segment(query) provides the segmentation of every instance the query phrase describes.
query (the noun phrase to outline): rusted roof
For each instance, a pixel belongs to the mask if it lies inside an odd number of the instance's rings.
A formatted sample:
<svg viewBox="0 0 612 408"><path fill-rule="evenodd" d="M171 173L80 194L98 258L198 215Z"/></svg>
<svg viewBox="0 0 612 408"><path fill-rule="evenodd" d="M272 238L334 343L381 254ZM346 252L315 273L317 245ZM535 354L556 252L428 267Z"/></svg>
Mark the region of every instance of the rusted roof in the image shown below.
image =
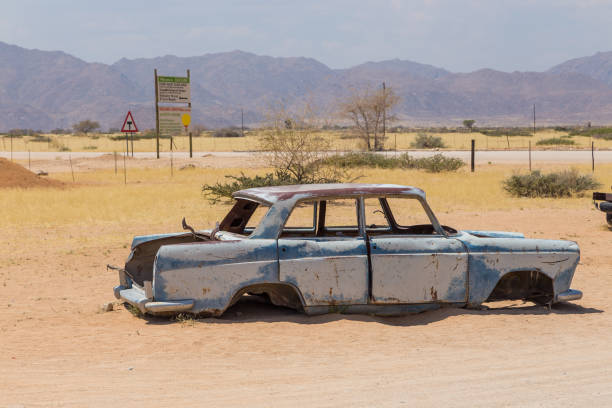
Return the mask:
<svg viewBox="0 0 612 408"><path fill-rule="evenodd" d="M306 184L252 188L238 191L232 195L237 198L244 198L266 202L272 204L278 201L288 200L296 198L312 198L340 196L361 195L417 195L425 198L425 193L421 189L409 186L405 186L392 184L370 184L348 183L340 183L336 184Z"/></svg>

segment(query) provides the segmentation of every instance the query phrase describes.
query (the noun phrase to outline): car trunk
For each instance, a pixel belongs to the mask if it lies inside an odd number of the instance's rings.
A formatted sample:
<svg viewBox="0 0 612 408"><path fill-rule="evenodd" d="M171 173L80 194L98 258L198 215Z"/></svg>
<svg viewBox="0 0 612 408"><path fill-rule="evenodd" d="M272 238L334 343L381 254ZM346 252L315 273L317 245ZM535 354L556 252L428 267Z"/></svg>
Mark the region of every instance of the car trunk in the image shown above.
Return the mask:
<svg viewBox="0 0 612 408"><path fill-rule="evenodd" d="M207 237L199 235L196 237L191 233L180 233L144 241L139 243L132 248L132 252L125 264L125 270L128 276L138 285L143 286L145 281L152 281L153 273L153 266L157 252L161 246L165 245L182 244L208 241Z"/></svg>

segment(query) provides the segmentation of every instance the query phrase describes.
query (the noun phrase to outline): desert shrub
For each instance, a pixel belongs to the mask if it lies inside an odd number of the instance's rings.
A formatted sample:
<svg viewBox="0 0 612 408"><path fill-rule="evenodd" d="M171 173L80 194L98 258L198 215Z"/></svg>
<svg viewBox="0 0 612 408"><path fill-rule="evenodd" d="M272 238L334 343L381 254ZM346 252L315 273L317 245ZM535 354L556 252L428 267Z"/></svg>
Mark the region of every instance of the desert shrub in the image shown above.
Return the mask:
<svg viewBox="0 0 612 408"><path fill-rule="evenodd" d="M578 136L596 137L600 135L612 135L612 127L605 127L595 128L589 127L591 128L585 128L575 129L570 132L570 135Z"/></svg>
<svg viewBox="0 0 612 408"><path fill-rule="evenodd" d="M458 158L448 157L442 154L437 154L430 157L418 158L414 158L406 154L400 156L406 163L405 167L408 168L425 170L429 172L435 172L456 171L465 165L465 162Z"/></svg>
<svg viewBox="0 0 612 408"><path fill-rule="evenodd" d="M593 138L607 140L612 140L612 133L608 133L606 134L599 134L593 135Z"/></svg>
<svg viewBox="0 0 612 408"><path fill-rule="evenodd" d="M529 128L492 128L484 129L480 128L479 132L487 136L498 137L507 136L511 137L520 136L532 136L533 129Z"/></svg>
<svg viewBox="0 0 612 408"><path fill-rule="evenodd" d="M434 136L428 135L424 133L419 133L416 138L411 144L411 147L416 148L444 148L445 146L443 142L441 137Z"/></svg>
<svg viewBox="0 0 612 408"><path fill-rule="evenodd" d="M274 172L259 176L250 177L243 174L239 176L226 176L229 182L206 185L202 187L203 194L213 203L224 199L231 198L231 194L236 191L247 188L281 185L331 183L341 182L347 178L348 174L337 167L326 165L323 160L326 152L329 147L329 142L323 138L316 135L316 127L304 117L291 116L284 109L277 112L273 112L270 118L270 126L260 135L259 146L262 151L270 152L264 157L269 166L274 168Z"/></svg>
<svg viewBox="0 0 612 408"><path fill-rule="evenodd" d="M306 184L329 183L335 183L344 181L340 179L328 178L319 178L312 174L312 179L299 180L289 174L278 171L274 173L268 173L263 175L248 176L242 173L238 176L227 175L225 178L230 181L224 182L218 182L214 184L205 184L202 188L202 192L207 199L213 204L224 200L230 200L234 192L244 189L250 188L285 185Z"/></svg>
<svg viewBox="0 0 612 408"><path fill-rule="evenodd" d="M358 153L353 152L342 155L334 155L326 157L323 161L324 164L341 168L356 168L360 167L381 168L397 168L402 167L403 160L398 157L385 157L384 155L370 152L364 152Z"/></svg>
<svg viewBox="0 0 612 408"><path fill-rule="evenodd" d="M592 190L602 185L590 175L580 175L576 169L559 172L555 172L547 174L543 174L539 171L534 171L526 175L514 175L503 181L503 188L512 195L518 197L552 197L556 198L563 197L569 197L587 190Z"/></svg>
<svg viewBox="0 0 612 408"><path fill-rule="evenodd" d="M47 142L47 143L51 141L51 139L49 136L37 135L39 134L32 136L31 135L30 142Z"/></svg>
<svg viewBox="0 0 612 408"><path fill-rule="evenodd" d="M390 168L421 169L431 172L455 171L466 165L461 159L449 157L442 154L437 154L431 157L415 158L406 153L403 154L398 157L386 157L381 154L366 152L362 153L350 153L343 155L335 155L327 157L322 161L329 166L334 166L342 168L356 168L360 167L379 168Z"/></svg>
<svg viewBox="0 0 612 408"><path fill-rule="evenodd" d="M239 129L227 128L225 129L220 129L215 131L212 135L212 137L241 137L242 135L241 131Z"/></svg>
<svg viewBox="0 0 612 408"><path fill-rule="evenodd" d="M543 139L536 142L536 145L573 145L576 143L572 139L563 137L559 138L555 137L553 138Z"/></svg>
<svg viewBox="0 0 612 408"><path fill-rule="evenodd" d="M87 145L89 146L84 146L83 149L86 150L96 150L97 148L97 146L91 145Z"/></svg>

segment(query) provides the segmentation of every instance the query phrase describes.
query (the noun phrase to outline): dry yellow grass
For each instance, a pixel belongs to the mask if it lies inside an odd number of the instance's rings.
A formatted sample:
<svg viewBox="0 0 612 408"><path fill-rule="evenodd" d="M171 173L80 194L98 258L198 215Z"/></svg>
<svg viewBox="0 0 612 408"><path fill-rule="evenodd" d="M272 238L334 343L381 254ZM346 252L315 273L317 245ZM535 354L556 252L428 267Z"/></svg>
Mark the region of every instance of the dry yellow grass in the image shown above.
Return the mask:
<svg viewBox="0 0 612 408"><path fill-rule="evenodd" d="M44 189L4 189L0 195L3 227L30 226L38 225L47 228L70 224L92 229L92 234L96 233L96 225L113 224L140 225L138 233L151 232L150 225L174 225L180 230L180 219L184 216L198 228L209 227L222 218L228 207L224 205L212 205L201 195L201 185L222 180L226 174L249 174L262 173L270 169L195 169L176 171L171 178L168 169L131 169L128 174L128 185L123 185L123 175L107 170L77 173L77 185L64 190ZM521 170L515 166L499 165L484 165L477 167L475 174L465 170L454 173L443 173L433 174L415 170L361 169L353 173L362 175L358 182L393 183L417 186L426 191L431 206L443 221L444 214L458 211L502 210L514 208L582 208L592 206L588 194L581 198L543 199L513 198L503 191L501 181L513 173ZM606 191L612 184L612 165L600 165L595 175L604 185ZM53 175L71 184L71 173ZM560 170L565 166L545 166L543 170ZM582 172L589 172L588 166L575 166ZM133 235L133 230L127 235Z"/></svg>
<svg viewBox="0 0 612 408"><path fill-rule="evenodd" d="M125 151L126 146L124 140L111 140L109 135L101 134L93 137L74 135L45 135L51 137L51 143L43 142L34 142L31 137L13 138L13 151L59 151L63 148L72 151L113 152ZM567 132L559 132L552 130L541 130L533 137L523 136L509 137L510 149L527 149L530 141L533 149L553 148L572 149L585 149L590 147L593 140L598 149L612 149L612 140L593 139L589 137L576 136L571 139L576 143L572 146L536 146L536 142L540 140L567 135ZM251 151L258 150L258 136L257 131L251 131L243 138L215 138L206 133L202 137L193 137L193 149L198 152L213 151ZM447 149L456 150L465 150L470 149L471 139L475 139L477 148L481 150L508 149L508 140L504 137L487 136L477 132L471 133L426 133L431 135L441 137ZM319 137L326 138L333 150L343 151L350 150L357 150L363 147L359 139L342 138L343 132L318 132ZM389 149L408 150L412 149L411 144L416 139L417 133L389 133L385 147ZM134 142L134 152L154 152L156 148L155 139L145 139ZM174 138L177 151L188 151L189 147L188 137L184 136ZM1 136L2 150L6 151L10 150L10 139L6 136ZM162 139L160 143L160 150L164 152L170 151L169 139Z"/></svg>

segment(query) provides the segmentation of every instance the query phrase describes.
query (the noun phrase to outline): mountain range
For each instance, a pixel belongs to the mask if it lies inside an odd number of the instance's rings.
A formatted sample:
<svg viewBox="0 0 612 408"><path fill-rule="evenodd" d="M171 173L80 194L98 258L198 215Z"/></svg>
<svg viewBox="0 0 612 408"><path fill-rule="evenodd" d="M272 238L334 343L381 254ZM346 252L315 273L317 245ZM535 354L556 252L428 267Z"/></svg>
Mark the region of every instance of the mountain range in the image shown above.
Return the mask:
<svg viewBox="0 0 612 408"><path fill-rule="evenodd" d="M113 64L89 63L60 51L33 50L0 42L0 131L16 128L42 129L69 128L76 122L86 119L96 120L105 128L119 128L127 111L131 109L141 129L154 127L154 68L161 75L185 75L186 69L190 70L192 94L192 123L214 128L241 124L241 109L246 124L255 124L263 120L268 111L279 104L290 109L309 103L323 115L333 119L336 106L354 89L379 86L383 81L401 97L395 111L399 123L414 125L460 125L463 119L475 119L478 125L529 125L532 120L532 108L536 105L539 124L612 123L612 52L605 52L564 62L544 72L505 72L483 69L468 73L454 73L439 67L398 59L376 62L368 62L346 69L332 69L311 57L278 58L237 51L190 57L165 56L156 58L122 59Z"/></svg>

